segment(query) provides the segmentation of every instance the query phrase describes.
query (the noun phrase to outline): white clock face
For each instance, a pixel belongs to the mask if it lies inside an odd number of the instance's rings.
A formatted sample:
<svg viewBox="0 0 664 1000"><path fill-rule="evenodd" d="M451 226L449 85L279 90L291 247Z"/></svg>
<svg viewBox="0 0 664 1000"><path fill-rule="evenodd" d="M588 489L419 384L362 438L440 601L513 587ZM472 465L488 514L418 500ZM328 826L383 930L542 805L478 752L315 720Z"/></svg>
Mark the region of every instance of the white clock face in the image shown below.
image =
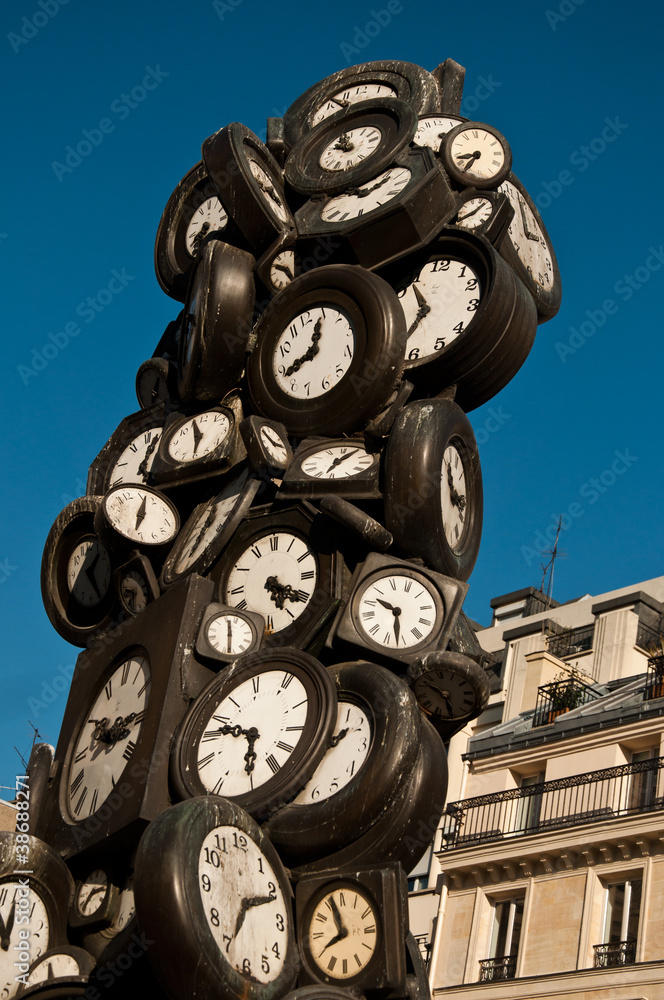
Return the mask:
<svg viewBox="0 0 664 1000"><path fill-rule="evenodd" d="M134 878L132 872L127 878L121 893L119 903L118 909L111 925L114 932L117 933L124 929L135 914Z"/></svg>
<svg viewBox="0 0 664 1000"><path fill-rule="evenodd" d="M225 960L250 980L265 984L273 982L283 970L289 945L290 925L287 904L272 866L251 838L233 826L220 826L208 832L201 847L198 863L198 885L208 927Z"/></svg>
<svg viewBox="0 0 664 1000"><path fill-rule="evenodd" d="M76 904L78 911L82 916L91 916L101 907L106 897L109 885L108 875L102 870L98 869L92 872L80 886L77 891Z"/></svg>
<svg viewBox="0 0 664 1000"><path fill-rule="evenodd" d="M430 636L437 623L436 603L433 594L423 580L395 571L386 574L369 583L361 594L357 607L360 627L373 642L388 649L405 650L418 645Z"/></svg>
<svg viewBox="0 0 664 1000"><path fill-rule="evenodd" d="M355 703L339 699L338 703L336 724L330 747L310 780L294 801L294 805L306 805L326 800L345 787L364 765L370 749L372 734L370 721L364 710Z"/></svg>
<svg viewBox="0 0 664 1000"><path fill-rule="evenodd" d="M327 118L352 105L375 98L384 97L396 97L398 92L392 87L385 84L364 84L347 88L336 93L319 107L311 119L311 125L315 126Z"/></svg>
<svg viewBox="0 0 664 1000"><path fill-rule="evenodd" d="M50 929L47 911L43 900L32 886L25 888L18 879L10 878L0 882L0 918L2 929L2 946L0 950L0 999L7 1000L15 995L21 984L16 979L18 971L14 963L20 960L20 954L25 951L26 939L20 932L28 930L29 958L32 963L48 949L49 933Z"/></svg>
<svg viewBox="0 0 664 1000"><path fill-rule="evenodd" d="M266 621L266 634L276 633L286 628L299 618L308 607L316 587L318 579L318 564L314 554L303 537L287 530L279 530L259 536L250 544L236 561L227 578L224 600L229 604L242 610L246 609L260 613Z"/></svg>
<svg viewBox="0 0 664 1000"><path fill-rule="evenodd" d="M307 944L314 962L325 975L336 980L347 980L357 975L369 964L375 953L378 941L377 928L377 913L369 899L360 891L350 886L345 886L325 894L317 905L309 921L308 939Z"/></svg>
<svg viewBox="0 0 664 1000"><path fill-rule="evenodd" d="M143 431L133 439L122 452L116 461L109 475L109 488L128 483L146 483L150 474L151 468L162 431L161 426Z"/></svg>
<svg viewBox="0 0 664 1000"><path fill-rule="evenodd" d="M375 126L368 125L354 128L342 132L331 141L323 150L319 159L320 166L329 171L342 171L347 170L364 160L380 148L381 130Z"/></svg>
<svg viewBox="0 0 664 1000"><path fill-rule="evenodd" d="M164 544L174 539L179 527L177 517L172 506L165 498L138 486L126 486L108 493L104 502L104 506L109 523L122 535L129 540L147 545Z"/></svg>
<svg viewBox="0 0 664 1000"><path fill-rule="evenodd" d="M498 176L504 167L506 160L505 150L503 145L493 133L479 127L470 126L453 137L449 150L453 162L471 185L476 180L487 181Z"/></svg>
<svg viewBox="0 0 664 1000"><path fill-rule="evenodd" d="M289 396L298 399L312 399L322 396L336 386L343 378L351 365L355 350L355 335L349 316L341 309L328 305L321 305L297 314L279 336L274 349L273 362L273 374L280 389Z"/></svg>
<svg viewBox="0 0 664 1000"><path fill-rule="evenodd" d="M302 736L308 709L308 698L306 689L298 677L283 668L260 672L240 683L222 700L214 706L198 743L197 766L200 780L209 792L227 797L241 795L261 786L276 775L289 760Z"/></svg>
<svg viewBox="0 0 664 1000"><path fill-rule="evenodd" d="M371 181L354 189L352 193L341 194L329 200L321 210L321 220L328 222L340 222L366 214L389 202L400 194L411 180L411 173L409 169L404 167L393 167L379 175Z"/></svg>
<svg viewBox="0 0 664 1000"><path fill-rule="evenodd" d="M514 209L514 216L508 229L507 234L521 262L532 278L545 292L553 289L554 279L552 254L548 243L527 201L515 186L510 181L506 181L497 189L508 196Z"/></svg>
<svg viewBox="0 0 664 1000"><path fill-rule="evenodd" d="M67 586L72 597L83 607L96 607L108 593L111 577L111 566L107 551L95 536L90 536L80 540L69 558L67 566Z"/></svg>
<svg viewBox="0 0 664 1000"><path fill-rule="evenodd" d="M420 116L417 129L412 141L416 145L421 147L426 146L437 152L440 148L444 136L453 128L460 124L462 120L458 117L439 115Z"/></svg>
<svg viewBox="0 0 664 1000"><path fill-rule="evenodd" d="M285 250L275 256L270 266L270 281L274 289L279 290L287 286L294 279L295 273L295 255L293 250Z"/></svg>
<svg viewBox="0 0 664 1000"><path fill-rule="evenodd" d="M27 980L29 987L54 978L76 977L81 974L79 965L75 957L69 954L60 952L45 957L30 973Z"/></svg>
<svg viewBox="0 0 664 1000"><path fill-rule="evenodd" d="M288 454L286 447L282 439L274 428L267 425L262 425L260 429L260 438L267 454L276 465L283 466L287 462Z"/></svg>
<svg viewBox="0 0 664 1000"><path fill-rule="evenodd" d="M221 612L207 623L206 636L209 643L218 652L230 655L238 655L244 652L251 646L255 639L255 632L251 625L245 618L230 612Z"/></svg>
<svg viewBox="0 0 664 1000"><path fill-rule="evenodd" d="M444 451L441 467L441 504L444 530L446 539L452 551L458 552L462 549L466 533L466 524L469 513L467 509L467 486L464 466L459 451L453 444L449 444Z"/></svg>
<svg viewBox="0 0 664 1000"><path fill-rule="evenodd" d="M459 211L455 221L456 225L466 230L473 231L479 228L490 219L493 212L493 204L488 198L480 197L475 197L465 202Z"/></svg>
<svg viewBox="0 0 664 1000"><path fill-rule="evenodd" d="M177 576L186 573L218 536L236 507L248 478L248 470L245 469L227 485L187 523L183 531L182 540L183 544L178 540L178 554L173 566L173 571Z"/></svg>
<svg viewBox="0 0 664 1000"><path fill-rule="evenodd" d="M336 445L314 452L304 459L301 466L303 473L310 478L333 480L348 479L372 467L375 463L375 457L367 453L362 445L356 445L349 441L348 445Z"/></svg>
<svg viewBox="0 0 664 1000"><path fill-rule="evenodd" d="M282 222L287 222L289 214L282 196L275 186L274 181L264 167L256 160L249 156L248 160L250 169L252 174L256 180L260 190L263 194L265 202L274 215Z"/></svg>
<svg viewBox="0 0 664 1000"><path fill-rule="evenodd" d="M201 241L211 232L224 230L228 222L228 215L217 196L211 196L204 201L190 219L185 236L185 242L187 250L192 257L197 257Z"/></svg>
<svg viewBox="0 0 664 1000"><path fill-rule="evenodd" d="M67 779L64 784L66 803L70 815L74 821L82 821L96 812L111 793L131 758L142 726L150 689L150 675L146 657L136 655L127 659L115 669L97 695L78 734L69 765Z"/></svg>
<svg viewBox="0 0 664 1000"><path fill-rule="evenodd" d="M223 443L228 436L231 428L231 422L228 416L220 411L212 410L200 414L184 422L175 432L168 443L168 452L170 457L177 461L186 462L196 461L210 454Z"/></svg>
<svg viewBox="0 0 664 1000"><path fill-rule="evenodd" d="M457 338L473 319L480 302L481 291L478 277L468 264L454 259L439 259L425 264L416 279L398 294L408 325L408 338L406 350L406 366L410 367L433 357Z"/></svg>

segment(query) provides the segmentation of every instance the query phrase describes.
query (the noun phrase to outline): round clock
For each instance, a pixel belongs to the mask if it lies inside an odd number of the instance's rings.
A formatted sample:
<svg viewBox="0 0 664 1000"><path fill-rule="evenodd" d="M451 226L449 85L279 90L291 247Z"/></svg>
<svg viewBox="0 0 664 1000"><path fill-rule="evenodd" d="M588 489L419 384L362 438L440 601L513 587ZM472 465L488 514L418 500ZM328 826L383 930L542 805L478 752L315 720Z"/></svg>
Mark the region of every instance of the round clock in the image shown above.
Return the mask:
<svg viewBox="0 0 664 1000"><path fill-rule="evenodd" d="M262 615L212 602L205 611L196 640L196 651L203 659L214 662L231 662L242 654L258 649L262 642L265 625Z"/></svg>
<svg viewBox="0 0 664 1000"><path fill-rule="evenodd" d="M513 208L505 193L469 188L461 193L462 203L456 216L448 225L483 236L494 246L498 247L505 234L514 214Z"/></svg>
<svg viewBox="0 0 664 1000"><path fill-rule="evenodd" d="M286 647L278 651L263 649L240 657L225 671L215 677L193 704L176 737L171 770L175 789L181 798L207 794L224 795L255 815L265 815L281 802L292 798L312 774L326 750L335 720L336 694L332 681L318 661L301 651Z"/></svg>
<svg viewBox="0 0 664 1000"><path fill-rule="evenodd" d="M516 274L525 285L535 301L540 322L544 322L554 317L560 308L562 293L561 277L552 244L535 204L519 180L512 174L498 189L508 197L514 211L514 216L500 247L500 253L511 266Z"/></svg>
<svg viewBox="0 0 664 1000"><path fill-rule="evenodd" d="M248 388L255 408L264 415L280 421L294 435L344 433L360 425L379 411L393 390L401 374L405 341L403 313L396 296L386 282L364 269L347 265L330 265L303 274L277 295L256 326L257 345L249 359L247 367Z"/></svg>
<svg viewBox="0 0 664 1000"><path fill-rule="evenodd" d="M255 471L260 474L270 477L281 477L289 466L293 457L293 453L285 427L277 421L271 421L252 414L240 423L239 430L246 448L248 460Z"/></svg>
<svg viewBox="0 0 664 1000"><path fill-rule="evenodd" d="M338 699L336 725L325 754L312 776L294 800L276 811L263 828L288 864L300 863L323 857L366 832L379 818L399 787L410 775L418 758L420 746L421 715L415 699L403 680L387 669L366 661L338 664L327 670L336 686Z"/></svg>
<svg viewBox="0 0 664 1000"><path fill-rule="evenodd" d="M68 983L86 983L95 965L95 961L92 955L80 947L66 946L60 946L49 950L33 962L28 973L25 988L29 990L38 984L44 984L55 985L52 980L64 980Z"/></svg>
<svg viewBox="0 0 664 1000"><path fill-rule="evenodd" d="M304 933L302 943L303 952L307 962L325 982L352 984L364 975L377 954L381 942L379 929L381 917L377 903L368 889L358 881L335 879L331 885L323 886L309 902L303 921Z"/></svg>
<svg viewBox="0 0 664 1000"><path fill-rule="evenodd" d="M384 497L385 525L402 551L422 558L436 570L460 580L468 580L477 559L481 537L483 513L483 493L479 452L470 422L459 406L449 398L410 402L401 412L394 423L386 451ZM418 448L414 451L411 443L418 440Z"/></svg>
<svg viewBox="0 0 664 1000"><path fill-rule="evenodd" d="M135 616L145 609L148 604L159 597L160 591L159 585L149 559L145 555L135 554L122 566L114 573L115 586L122 606L128 615Z"/></svg>
<svg viewBox="0 0 664 1000"><path fill-rule="evenodd" d="M166 421L158 450L153 463L151 480L153 484L163 489L184 482L188 483L219 474L228 470L244 457L244 450L238 435L238 424L242 419L242 404L238 394L226 398L226 405L219 405L191 415L174 413Z"/></svg>
<svg viewBox="0 0 664 1000"><path fill-rule="evenodd" d="M446 170L453 182L464 187L471 186L478 188L497 188L507 177L511 169L512 157L511 150L505 138L499 131L488 125L476 122L465 122L448 131L441 144L441 157Z"/></svg>
<svg viewBox="0 0 664 1000"><path fill-rule="evenodd" d="M446 134L467 120L459 116L440 114L432 114L419 117L416 131L412 141L415 146L427 146L435 152L439 151Z"/></svg>
<svg viewBox="0 0 664 1000"><path fill-rule="evenodd" d="M105 672L90 705L84 706L74 738L71 743L63 767L65 776L60 786L62 814L69 817L72 822L79 823L94 814L109 797L131 759L143 722L150 692L150 666L146 656L138 650L134 654L128 655Z"/></svg>
<svg viewBox="0 0 664 1000"><path fill-rule="evenodd" d="M445 650L436 650L409 664L408 679L419 702L426 713L444 722L462 720L468 722L481 714L488 702L490 692L487 674L476 661L464 654Z"/></svg>
<svg viewBox="0 0 664 1000"><path fill-rule="evenodd" d="M173 298L185 302L189 278L205 237L212 233L226 235L229 228L228 212L220 201L203 163L199 162L182 179L168 201L159 224L155 245L155 269L158 282L164 291Z"/></svg>
<svg viewBox="0 0 664 1000"><path fill-rule="evenodd" d="M146 546L153 548L167 545L173 542L179 530L180 522L177 509L162 493L145 486L128 485L111 488L103 499L95 516L95 525L99 534L112 547L118 547L118 541L125 546Z"/></svg>
<svg viewBox="0 0 664 1000"><path fill-rule="evenodd" d="M209 238L201 248L186 299L179 342L178 373L178 391L180 399L186 404L219 400L234 387L244 366L245 353L253 324L255 289L253 270L255 261L252 255L216 238Z"/></svg>
<svg viewBox="0 0 664 1000"><path fill-rule="evenodd" d="M395 99L382 99L364 103L357 107L333 116L303 137L290 153L285 165L285 180L301 194L312 195L322 192L335 194L362 183L375 176L391 164L394 158L411 140L415 131L417 119L409 104Z"/></svg>
<svg viewBox="0 0 664 1000"><path fill-rule="evenodd" d="M284 476L279 492L279 497L300 496L310 497L331 494L361 498L376 498L381 496L378 484L380 453L368 451L363 437L332 439L317 438L304 440L297 449L291 463Z"/></svg>
<svg viewBox="0 0 664 1000"><path fill-rule="evenodd" d="M273 1000L287 992L295 982L298 965L288 879L274 848L255 822L238 805L211 794L176 805L159 815L149 826L139 845L136 868L136 904L140 927L152 942L149 956L157 977L173 997L212 996L227 1000Z"/></svg>
<svg viewBox="0 0 664 1000"><path fill-rule="evenodd" d="M100 965L110 944L121 947L124 938L129 935L132 927L136 930L133 861L126 873L119 881L119 886L109 880L107 896L102 898L103 904L83 922L82 945L96 958ZM87 907L88 910L101 895L93 892ZM82 899L86 898L86 889L81 889ZM99 873L94 872L92 878L99 878ZM100 875L108 877L106 873L102 871ZM104 920L98 919L103 915Z"/></svg>
<svg viewBox="0 0 664 1000"><path fill-rule="evenodd" d="M88 474L86 490L86 495L103 495L112 487L124 484L147 484L167 413L166 407L162 402L125 417L90 466Z"/></svg>
<svg viewBox="0 0 664 1000"><path fill-rule="evenodd" d="M156 404L178 399L177 386L177 370L172 361L162 357L151 357L142 363L137 372L135 385L137 398L140 406L146 409Z"/></svg>

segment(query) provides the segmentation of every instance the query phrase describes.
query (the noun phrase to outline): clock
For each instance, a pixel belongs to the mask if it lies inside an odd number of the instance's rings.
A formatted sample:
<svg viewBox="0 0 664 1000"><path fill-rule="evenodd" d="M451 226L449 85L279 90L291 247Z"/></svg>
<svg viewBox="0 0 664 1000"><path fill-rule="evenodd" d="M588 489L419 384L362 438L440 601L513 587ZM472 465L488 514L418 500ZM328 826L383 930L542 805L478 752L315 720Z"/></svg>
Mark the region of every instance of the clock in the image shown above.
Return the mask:
<svg viewBox="0 0 664 1000"><path fill-rule="evenodd" d="M229 221L228 212L220 200L203 163L199 161L182 179L168 200L158 228L155 246L155 268L157 279L162 289L171 297L184 303L186 295L188 282L204 238L213 233L226 237L231 234L233 228Z"/></svg>
<svg viewBox="0 0 664 1000"><path fill-rule="evenodd" d="M262 642L265 624L262 614L242 610L212 602L206 610L202 620L196 641L196 652L204 661L210 661L214 667L219 663L231 663L241 655L258 649Z"/></svg>
<svg viewBox="0 0 664 1000"><path fill-rule="evenodd" d="M395 294L385 281L361 268L344 265L329 265L302 275L276 295L256 325L256 346L247 363L247 381L252 404L259 413L283 423L289 433L300 437L312 434L338 434L353 430L380 411L398 382L402 370L405 335L403 312Z"/></svg>
<svg viewBox="0 0 664 1000"><path fill-rule="evenodd" d="M126 938L137 930L134 893L134 861L135 849L132 849L132 859L121 876L116 875L112 876L117 885L112 883L112 907L105 908L106 917L103 921L89 922L82 927L81 937L83 946L92 954L100 965L107 959L110 945L112 951L121 950ZM120 867L114 857L114 866L116 873Z"/></svg>
<svg viewBox="0 0 664 1000"><path fill-rule="evenodd" d="M191 415L173 414L167 419L152 467L152 482L162 487L171 486L177 483L194 481L229 470L245 457L245 451L237 429L242 417L242 405L239 395L232 395L225 403Z"/></svg>
<svg viewBox="0 0 664 1000"><path fill-rule="evenodd" d="M477 662L465 654L440 649L427 654L408 666L408 680L423 710L437 721L451 723L463 720L464 724L479 716L488 703L490 691L487 674Z"/></svg>
<svg viewBox="0 0 664 1000"><path fill-rule="evenodd" d="M282 802L290 800L306 783L326 751L336 716L336 694L332 680L319 662L301 650L285 647L279 650L262 649L239 657L224 671L215 677L192 705L175 739L171 771L174 788L180 798L209 794L224 795L256 816L264 817Z"/></svg>
<svg viewBox="0 0 664 1000"><path fill-rule="evenodd" d="M160 402L150 407L124 418L92 463L89 469L86 490L87 495L103 495L112 487L124 484L147 484L161 433L168 411L164 403Z"/></svg>
<svg viewBox="0 0 664 1000"><path fill-rule="evenodd" d="M67 945L66 929L69 901L73 888L73 880L64 862L53 848L39 839L21 832L25 823L17 823L17 832L0 831L0 987L0 994L5 998L14 997L21 986L20 976L26 979L31 964L51 948Z"/></svg>
<svg viewBox="0 0 664 1000"><path fill-rule="evenodd" d="M95 960L89 953L82 948L68 945L63 945L48 950L33 962L27 975L25 983L25 988L20 995L41 996L50 994L43 994L39 991L33 991L33 987L41 985L52 987L67 985L84 984L88 982L89 977L95 966Z"/></svg>
<svg viewBox="0 0 664 1000"><path fill-rule="evenodd" d="M210 498L197 505L181 530L163 565L160 578L161 587L167 588L185 575L193 572L204 574L211 568L253 502L261 486L260 480L251 478L250 469L246 463L241 463L227 473L220 490Z"/></svg>
<svg viewBox="0 0 664 1000"><path fill-rule="evenodd" d="M333 74L309 88L290 107L283 116L284 137L287 145L294 146L302 136L331 116L350 109L369 100L397 98L409 104L417 115L439 110L439 96L436 82L430 73L415 64L399 61L377 61L349 67Z"/></svg>
<svg viewBox="0 0 664 1000"><path fill-rule="evenodd" d="M245 354L252 328L255 293L253 270L255 261L252 255L211 236L202 245L188 291L183 315L178 357L178 394L184 404L193 405L196 401L216 403L235 386L244 366Z"/></svg>
<svg viewBox="0 0 664 1000"><path fill-rule="evenodd" d="M524 283L535 302L540 323L555 317L560 307L562 292L561 278L552 244L540 215L531 197L518 179L512 173L498 189L508 197L514 210L514 216L500 247L500 253L511 266L520 280Z"/></svg>
<svg viewBox="0 0 664 1000"><path fill-rule="evenodd" d="M462 202L456 217L450 221L449 225L480 235L489 241L493 246L498 247L505 234L514 214L514 210L505 193L469 188L461 193Z"/></svg>
<svg viewBox="0 0 664 1000"><path fill-rule="evenodd" d="M331 494L343 497L366 498L378 498L382 495L379 486L380 453L368 450L364 437L344 438L307 438L300 443L288 468L285 473L277 497L282 498L298 496L313 497Z"/></svg>
<svg viewBox="0 0 664 1000"><path fill-rule="evenodd" d="M436 570L459 580L468 580L477 559L481 537L483 513L483 493L480 460L476 440L468 418L454 400L443 398L411 402L402 410L392 429L385 455L384 509L386 526L401 551L423 559ZM413 440L419 441L418 449L411 448Z"/></svg>
<svg viewBox="0 0 664 1000"><path fill-rule="evenodd" d="M320 619L331 599L340 597L342 565L338 556L336 535L328 520L309 504L303 503L269 512L260 509L246 518L237 530L214 569L213 577L218 583L218 600L235 608L261 613L265 622L264 644L268 646L294 645L304 648L314 632L318 631Z"/></svg>
<svg viewBox="0 0 664 1000"><path fill-rule="evenodd" d="M285 181L295 190L304 195L336 194L363 183L389 167L398 153L408 145L414 134L417 122L416 116L409 104L394 98L381 98L335 114L303 136L287 157L285 169Z"/></svg>
<svg viewBox="0 0 664 1000"><path fill-rule="evenodd" d="M77 646L84 646L93 635L108 628L120 609L115 590L112 585L113 558L94 528L94 518L102 503L102 497L86 496L70 502L57 517L49 532L44 549L41 567L41 590L45 609L52 625L63 638Z"/></svg>
<svg viewBox="0 0 664 1000"><path fill-rule="evenodd" d="M114 574L114 581L121 605L125 612L131 616L135 616L144 610L148 603L158 598L160 593L159 585L154 570L150 561L146 556L135 552L125 564L117 569Z"/></svg>
<svg viewBox="0 0 664 1000"><path fill-rule="evenodd" d="M152 357L141 363L136 376L136 393L139 404L143 409L147 409L156 404L165 404L178 399L177 384L177 369L172 361L162 357Z"/></svg>
<svg viewBox="0 0 664 1000"><path fill-rule="evenodd" d="M447 176L432 151L422 147L413 147L396 156L392 165L358 186L336 195L311 198L295 212L298 232L301 238L302 254L306 253L307 242L331 236L337 246L334 259L358 264L369 269L378 268L428 243L448 220L455 215L458 207L458 196L451 190Z"/></svg>
<svg viewBox="0 0 664 1000"><path fill-rule="evenodd" d="M264 829L286 863L292 865L323 858L328 854L345 846L367 831L379 820L401 786L410 777L420 754L421 716L416 700L404 680L385 668L366 661L335 664L327 670L337 689L337 715L334 731L324 755L310 779L294 799L277 810L264 825Z"/></svg>
<svg viewBox="0 0 664 1000"><path fill-rule="evenodd" d="M149 487L128 484L111 488L100 503L95 514L95 527L99 536L112 551L144 546L153 551L172 543L179 531L180 523L178 510L162 493Z"/></svg>
<svg viewBox="0 0 664 1000"><path fill-rule="evenodd" d="M113 881L112 877L105 867L96 867L88 870L76 883L69 918L69 923L72 928L85 928L103 926L109 926L117 910L120 896L120 891Z"/></svg>
<svg viewBox="0 0 664 1000"><path fill-rule="evenodd" d="M455 184L464 187L472 186L476 188L497 188L508 176L511 168L512 158L511 150L504 136L496 129L483 123L475 122L463 122L446 133L440 148L442 162L449 176Z"/></svg>
<svg viewBox="0 0 664 1000"><path fill-rule="evenodd" d="M447 133L468 119L455 115L437 113L420 116L418 120L416 131L412 140L413 144L417 146L427 146L435 152L439 152L443 141Z"/></svg>
<svg viewBox="0 0 664 1000"><path fill-rule="evenodd" d="M278 239L295 229L294 220L285 198L281 168L263 142L250 129L235 121L204 141L202 148L203 159L220 198L226 206L230 216L255 256L259 256Z"/></svg>
<svg viewBox="0 0 664 1000"><path fill-rule="evenodd" d="M350 584L350 595L345 607L338 614L327 642L335 648L346 643L387 661L408 662L419 654L445 645L466 593L467 585L411 562L372 551L356 570Z"/></svg>
<svg viewBox="0 0 664 1000"><path fill-rule="evenodd" d="M177 804L155 819L143 836L137 854L135 890L137 913L141 928L152 943L148 955L156 975L171 997L217 997L223 1000L273 1000L286 994L295 982L298 965L288 878L274 848L252 818L236 804L211 794Z"/></svg>
<svg viewBox="0 0 664 1000"><path fill-rule="evenodd" d="M374 993L400 996L404 995L406 973L405 940L407 924L407 883L405 874L399 864L387 864L380 867L361 867L330 871L300 878L296 888L296 904L298 935L303 965L299 984L318 982Z"/></svg>
<svg viewBox="0 0 664 1000"><path fill-rule="evenodd" d="M284 234L282 238L273 243L256 262L256 274L262 285L271 296L291 282L296 275L299 263L294 245L295 239L294 234Z"/></svg>
<svg viewBox="0 0 664 1000"><path fill-rule="evenodd" d="M270 478L281 477L289 466L293 456L293 451L289 441L286 429L283 424L256 415L252 415L244 419L239 426L240 434L247 450L247 457L256 474Z"/></svg>

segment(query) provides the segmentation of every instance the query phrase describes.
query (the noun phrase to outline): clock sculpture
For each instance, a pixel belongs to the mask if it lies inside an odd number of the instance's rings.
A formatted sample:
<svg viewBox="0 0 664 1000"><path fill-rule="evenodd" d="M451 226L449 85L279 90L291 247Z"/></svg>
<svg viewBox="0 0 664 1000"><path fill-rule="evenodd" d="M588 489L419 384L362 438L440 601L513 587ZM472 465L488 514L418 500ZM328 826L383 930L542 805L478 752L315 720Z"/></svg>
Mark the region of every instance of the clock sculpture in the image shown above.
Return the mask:
<svg viewBox="0 0 664 1000"><path fill-rule="evenodd" d="M489 689L480 649L461 607L480 544L483 496L478 446L466 413L494 396L518 372L532 345L537 325L556 314L562 293L555 255L538 211L512 169L510 144L494 127L459 116L464 69L449 59L432 73L406 62L374 62L347 68L313 85L278 119L268 119L266 144L240 123L230 123L202 143L202 158L177 185L157 229L155 264L158 283L182 307L136 375L139 410L121 421L90 466L86 495L65 507L47 537L42 566L43 603L55 629L80 652L54 759L37 753L31 774L41 793L30 823L0 837L0 967L4 997L135 996L277 1000L284 996L427 1000L426 974L408 931L406 874L428 848L446 803L446 740L485 708ZM33 934L32 966L15 979L12 947L25 911Z"/></svg>

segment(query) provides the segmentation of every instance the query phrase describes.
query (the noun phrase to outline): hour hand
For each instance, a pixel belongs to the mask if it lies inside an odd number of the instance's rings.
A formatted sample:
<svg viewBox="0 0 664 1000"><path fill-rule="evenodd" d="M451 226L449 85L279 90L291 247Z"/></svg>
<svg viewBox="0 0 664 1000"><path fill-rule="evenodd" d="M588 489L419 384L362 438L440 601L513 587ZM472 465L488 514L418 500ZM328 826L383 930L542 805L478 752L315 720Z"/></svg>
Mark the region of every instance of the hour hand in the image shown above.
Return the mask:
<svg viewBox="0 0 664 1000"><path fill-rule="evenodd" d="M269 895L248 897L243 898L236 922L234 935L236 937L243 924L247 910L253 907L262 905L276 900L276 894Z"/></svg>

